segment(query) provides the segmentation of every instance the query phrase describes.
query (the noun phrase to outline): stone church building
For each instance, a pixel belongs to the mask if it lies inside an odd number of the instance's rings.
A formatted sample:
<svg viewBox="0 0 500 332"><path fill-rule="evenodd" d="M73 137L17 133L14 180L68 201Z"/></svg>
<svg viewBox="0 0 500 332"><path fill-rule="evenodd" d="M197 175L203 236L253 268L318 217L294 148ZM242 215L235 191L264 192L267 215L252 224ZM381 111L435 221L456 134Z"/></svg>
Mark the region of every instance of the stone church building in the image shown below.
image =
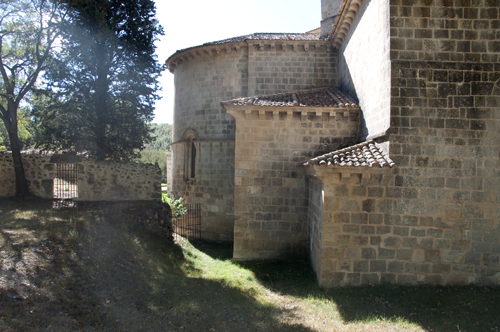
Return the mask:
<svg viewBox="0 0 500 332"><path fill-rule="evenodd" d="M409 284L500 284L500 0L322 0L322 28L306 33L259 33L212 42L178 51L165 62L175 79L175 95L172 170L172 194L202 205L202 237L212 240L234 241L233 257L237 260L264 259L309 256L320 285L325 287L386 283Z"/></svg>

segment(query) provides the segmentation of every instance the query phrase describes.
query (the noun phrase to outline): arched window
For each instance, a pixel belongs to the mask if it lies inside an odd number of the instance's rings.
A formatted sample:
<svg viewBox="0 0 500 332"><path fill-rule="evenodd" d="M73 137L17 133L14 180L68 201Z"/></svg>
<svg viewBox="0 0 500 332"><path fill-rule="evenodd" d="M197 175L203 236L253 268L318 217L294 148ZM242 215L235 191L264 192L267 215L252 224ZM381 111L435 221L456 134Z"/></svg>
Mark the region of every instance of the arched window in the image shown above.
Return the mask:
<svg viewBox="0 0 500 332"><path fill-rule="evenodd" d="M196 167L197 149L198 141L196 132L190 129L184 133L183 138L185 150L184 159L185 165L184 170L185 178L188 183L194 183L196 176Z"/></svg>

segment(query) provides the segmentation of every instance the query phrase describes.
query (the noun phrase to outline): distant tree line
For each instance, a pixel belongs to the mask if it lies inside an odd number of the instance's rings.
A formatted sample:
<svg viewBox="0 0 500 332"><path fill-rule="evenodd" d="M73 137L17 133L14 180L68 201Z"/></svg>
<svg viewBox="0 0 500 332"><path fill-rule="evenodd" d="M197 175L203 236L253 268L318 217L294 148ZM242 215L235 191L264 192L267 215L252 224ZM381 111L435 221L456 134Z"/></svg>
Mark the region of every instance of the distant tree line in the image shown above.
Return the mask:
<svg viewBox="0 0 500 332"><path fill-rule="evenodd" d="M141 151L141 156L139 161L145 163L150 163L155 164L156 162L162 171L162 177L165 178L166 176L166 157L171 151L172 129L172 124L154 124L150 127L154 130L152 136L156 139L147 145L146 143L146 148Z"/></svg>

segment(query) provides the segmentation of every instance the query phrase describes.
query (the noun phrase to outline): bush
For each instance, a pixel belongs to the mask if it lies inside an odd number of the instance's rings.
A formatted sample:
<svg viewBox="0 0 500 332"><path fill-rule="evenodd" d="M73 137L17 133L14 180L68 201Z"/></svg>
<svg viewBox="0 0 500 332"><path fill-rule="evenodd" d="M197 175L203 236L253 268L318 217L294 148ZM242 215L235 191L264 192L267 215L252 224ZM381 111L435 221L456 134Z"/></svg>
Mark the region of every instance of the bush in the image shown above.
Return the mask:
<svg viewBox="0 0 500 332"><path fill-rule="evenodd" d="M172 196L168 196L166 192L162 192L162 202L167 203L171 208L172 213L172 217L173 219L177 219L184 215L187 211L187 210L183 205L183 198L181 197L178 199L174 199L176 198Z"/></svg>

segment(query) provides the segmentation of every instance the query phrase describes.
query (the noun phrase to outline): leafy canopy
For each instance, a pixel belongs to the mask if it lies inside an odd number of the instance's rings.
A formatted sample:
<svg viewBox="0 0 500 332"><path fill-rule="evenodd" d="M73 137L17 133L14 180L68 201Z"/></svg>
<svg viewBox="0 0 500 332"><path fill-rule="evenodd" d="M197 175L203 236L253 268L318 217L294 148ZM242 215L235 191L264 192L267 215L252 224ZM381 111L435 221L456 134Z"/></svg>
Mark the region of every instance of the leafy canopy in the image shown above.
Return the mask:
<svg viewBox="0 0 500 332"><path fill-rule="evenodd" d="M22 131L22 122L25 118L25 114L18 120L20 106L23 101L32 91L40 74L45 70L52 51L59 37L61 23L65 18L65 12L59 0L0 0L0 119L3 124L2 139L2 146L11 148L16 182L16 196L21 197L29 197L29 192L20 152L23 144L19 139L19 127Z"/></svg>
<svg viewBox="0 0 500 332"><path fill-rule="evenodd" d="M155 17L155 6L153 0L66 0L70 10L70 20L66 26L61 50L45 74L46 88L44 92L52 102L44 107L35 106L35 114L38 122L41 126L41 146L47 149L64 149L76 151L87 151L101 159L116 160L129 160L139 156L139 151L144 148L144 143L152 140L151 130L149 125L153 117L154 103L158 98L158 78L163 68L157 61L154 43L163 31Z"/></svg>

